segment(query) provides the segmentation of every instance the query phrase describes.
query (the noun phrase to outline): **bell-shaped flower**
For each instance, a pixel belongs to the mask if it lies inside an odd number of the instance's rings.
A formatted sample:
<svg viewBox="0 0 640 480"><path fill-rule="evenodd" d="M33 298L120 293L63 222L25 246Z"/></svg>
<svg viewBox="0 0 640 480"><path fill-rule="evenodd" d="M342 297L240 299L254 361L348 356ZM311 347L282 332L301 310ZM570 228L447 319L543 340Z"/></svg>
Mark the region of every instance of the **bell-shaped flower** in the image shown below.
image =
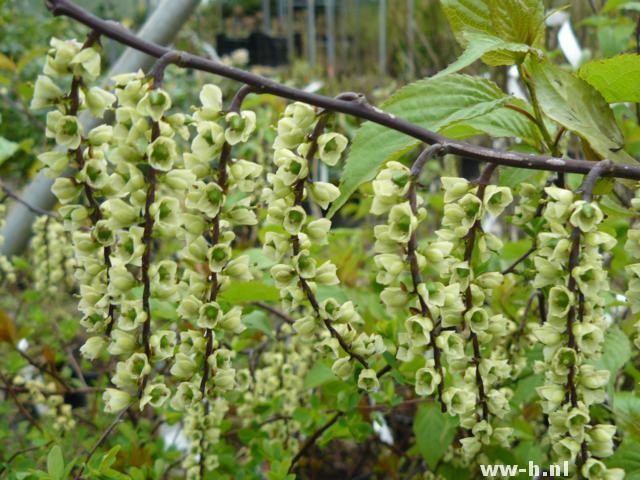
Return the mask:
<svg viewBox="0 0 640 480"><path fill-rule="evenodd" d="M357 385L360 389L370 392L374 391L378 389L380 385L375 370L369 368L365 368L359 373Z"/></svg>
<svg viewBox="0 0 640 480"><path fill-rule="evenodd" d="M73 72L74 76L87 78L89 80L94 80L99 77L100 73L101 62L100 53L95 48L92 47L88 48L84 48L74 55L69 64Z"/></svg>
<svg viewBox="0 0 640 480"><path fill-rule="evenodd" d="M159 137L147 146L147 158L150 166L157 170L164 172L171 170L177 157L177 148L174 140L166 137Z"/></svg>
<svg viewBox="0 0 640 480"><path fill-rule="evenodd" d="M165 384L161 378L152 383L148 384L145 388L142 396L140 400L140 411L148 404L155 408L160 408L171 395L171 390Z"/></svg>
<svg viewBox="0 0 640 480"><path fill-rule="evenodd" d="M424 367L417 370L415 376L415 390L417 395L424 396L428 396L435 392L436 389L442 380L441 375L436 370L433 365L429 364ZM427 361L433 363L432 359Z"/></svg>
<svg viewBox="0 0 640 480"><path fill-rule="evenodd" d="M100 336L94 336L87 339L87 340L80 349L80 351L83 357L89 360L93 360L100 356L100 354L104 351L106 343L104 337Z"/></svg>
<svg viewBox="0 0 640 480"><path fill-rule="evenodd" d="M76 116L64 115L55 109L47 114L46 130L45 133L48 138L54 138L57 144L65 147L71 150L78 149L82 138L83 128Z"/></svg>
<svg viewBox="0 0 640 480"><path fill-rule="evenodd" d="M155 122L159 122L167 110L171 109L172 103L171 98L167 92L161 89L154 89L147 91L137 104L136 109L140 115L151 117Z"/></svg>
<svg viewBox="0 0 640 480"><path fill-rule="evenodd" d="M598 224L602 222L604 215L598 205L594 202L588 202L580 200L573 203L573 212L570 217L570 222L574 227L578 227L583 232L590 232L595 230Z"/></svg>
<svg viewBox="0 0 640 480"><path fill-rule="evenodd" d="M172 357L174 352L176 337L176 332L169 330L160 330L151 335L149 342L152 354L152 359L155 361L160 361Z"/></svg>
<svg viewBox="0 0 640 480"><path fill-rule="evenodd" d="M239 114L235 112L230 112L224 117L227 124L224 134L226 140L229 145L235 145L241 142L247 142L250 136L256 128L256 114L252 111L243 111Z"/></svg>
<svg viewBox="0 0 640 480"><path fill-rule="evenodd" d="M199 328L207 328L212 329L216 327L221 319L223 314L221 307L216 302L212 301L211 302L205 303L200 307L198 314L198 318L196 323Z"/></svg>
<svg viewBox="0 0 640 480"><path fill-rule="evenodd" d="M550 289L549 294L549 314L558 317L565 317L573 304L574 300L574 296L572 292L568 290L565 286L557 285Z"/></svg>
<svg viewBox="0 0 640 480"><path fill-rule="evenodd" d="M447 406L449 413L455 415L463 415L472 410L476 404L476 396L474 392L468 388L450 387L445 389L443 396L443 400Z"/></svg>
<svg viewBox="0 0 640 480"><path fill-rule="evenodd" d="M392 207L389 213L388 219L389 229L389 237L393 240L399 243L406 243L409 241L410 237L417 225L417 219L413 214L409 202L403 202Z"/></svg>
<svg viewBox="0 0 640 480"><path fill-rule="evenodd" d="M320 135L317 140L319 157L321 161L330 166L336 165L339 160L348 143L348 141L346 137L338 133L331 132Z"/></svg>
<svg viewBox="0 0 640 480"><path fill-rule="evenodd" d="M339 188L332 184L327 182L322 182L316 181L308 184L308 190L311 197L322 209L327 209L330 203L332 203L340 194Z"/></svg>
<svg viewBox="0 0 640 480"><path fill-rule="evenodd" d="M132 400L132 398L130 394L124 391L112 388L107 388L104 392L102 397L105 404L105 412L110 413L116 413L121 411L129 406Z"/></svg>
<svg viewBox="0 0 640 480"><path fill-rule="evenodd" d="M30 109L38 109L52 106L57 104L61 100L64 95L63 91L55 83L51 78L45 75L39 75L35 83L33 96L30 105Z"/></svg>
<svg viewBox="0 0 640 480"><path fill-rule="evenodd" d="M335 360L331 367L332 371L336 376L342 380L346 380L350 378L353 373L354 369L353 365L349 357L343 357Z"/></svg>

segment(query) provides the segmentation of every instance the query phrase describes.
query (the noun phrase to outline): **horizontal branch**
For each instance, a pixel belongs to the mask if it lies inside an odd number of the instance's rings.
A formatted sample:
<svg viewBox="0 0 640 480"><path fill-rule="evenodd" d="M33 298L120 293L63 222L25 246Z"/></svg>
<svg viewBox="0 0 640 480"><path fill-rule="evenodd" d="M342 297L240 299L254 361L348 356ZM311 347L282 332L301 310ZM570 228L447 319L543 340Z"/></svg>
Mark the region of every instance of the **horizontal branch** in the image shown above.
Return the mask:
<svg viewBox="0 0 640 480"><path fill-rule="evenodd" d="M368 104L363 96L356 96L352 99L335 98L319 95L281 84L273 80L202 57L185 52L175 52L180 56L176 64L182 67L211 73L252 86L256 93L267 93L292 100L302 102L336 112L347 114L379 124L408 135L430 145L440 143L450 153L464 156L470 159L521 168L569 173L587 174L597 162L502 151L490 148L473 145L448 138L385 112ZM46 5L54 16L66 16L79 22L109 38L154 57L159 58L174 50L143 40L119 24L99 18L68 0L46 0ZM640 180L640 166L616 164L604 173L608 176L630 179Z"/></svg>

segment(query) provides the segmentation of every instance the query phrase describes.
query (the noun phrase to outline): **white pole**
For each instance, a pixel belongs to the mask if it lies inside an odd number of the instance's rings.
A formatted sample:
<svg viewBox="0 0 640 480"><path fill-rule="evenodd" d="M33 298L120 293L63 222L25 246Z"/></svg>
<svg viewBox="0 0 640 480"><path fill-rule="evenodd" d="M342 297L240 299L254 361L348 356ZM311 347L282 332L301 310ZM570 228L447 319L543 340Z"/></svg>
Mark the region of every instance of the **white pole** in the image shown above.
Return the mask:
<svg viewBox="0 0 640 480"><path fill-rule="evenodd" d="M386 75L387 66L386 37L386 0L379 0L379 69L381 75Z"/></svg>
<svg viewBox="0 0 640 480"><path fill-rule="evenodd" d="M317 43L316 42L316 30L315 7L315 0L307 0L307 23L308 61L311 66L315 66L316 62Z"/></svg>
<svg viewBox="0 0 640 480"><path fill-rule="evenodd" d="M142 39L163 45L167 45L173 40L184 23L199 4L201 0L164 0L143 25L138 34ZM4 228L0 235L4 237L4 243L0 248L0 253L9 256L20 253L26 246L31 234L31 227L36 215L23 205L16 202L8 214ZM51 192L52 180L48 178L41 172L27 186L20 195L28 204L44 210L50 210L55 206L57 199ZM139 69L148 70L156 59L131 48L127 48L108 72L107 78L120 73L133 72ZM79 116L85 132L102 123L88 115L83 114Z"/></svg>

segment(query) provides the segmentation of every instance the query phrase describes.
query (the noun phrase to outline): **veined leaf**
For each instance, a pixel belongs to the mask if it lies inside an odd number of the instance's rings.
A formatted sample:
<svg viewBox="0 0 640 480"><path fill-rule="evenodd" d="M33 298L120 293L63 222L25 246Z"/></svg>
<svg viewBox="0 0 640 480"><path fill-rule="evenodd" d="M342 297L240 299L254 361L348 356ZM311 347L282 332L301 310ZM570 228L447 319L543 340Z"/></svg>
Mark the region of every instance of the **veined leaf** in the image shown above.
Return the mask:
<svg viewBox="0 0 640 480"><path fill-rule="evenodd" d="M631 439L625 439L616 451L612 457L610 457L606 463L608 467L621 468L625 471L625 480L640 480L640 443Z"/></svg>
<svg viewBox="0 0 640 480"><path fill-rule="evenodd" d="M505 41L533 45L539 41L544 28L544 4L539 0L442 0L442 6L458 42L465 48L470 42L465 36L465 32L475 32L482 33L497 37Z"/></svg>
<svg viewBox="0 0 640 480"><path fill-rule="evenodd" d="M502 106L491 111L483 115L455 124L449 126L440 131L441 134L448 137L460 139L480 134L485 134L495 137L516 137L527 143L535 148L539 147L542 141L541 135L539 129L532 121L522 114L517 112L512 109ZM528 111L532 110L528 102L523 100L514 98L509 103Z"/></svg>
<svg viewBox="0 0 640 480"><path fill-rule="evenodd" d="M619 102L640 102L640 84L637 80L640 75L640 56L635 54L624 54L610 58L590 61L581 67L577 72L578 76L584 80L600 92L608 103Z"/></svg>
<svg viewBox="0 0 640 480"><path fill-rule="evenodd" d="M449 74L457 72L490 53L495 53L500 55L492 55L491 58L504 57L507 53L517 53L524 54L531 48L527 45L521 43L507 42L497 37L477 32L465 32L464 37L468 45L460 57L446 68L435 75L431 78L437 78ZM496 63L499 64L508 64L512 63L508 58L516 58L508 55L505 63ZM487 63L492 62L489 59Z"/></svg>
<svg viewBox="0 0 640 480"><path fill-rule="evenodd" d="M566 71L546 60L532 58L528 65L532 80L535 86L541 108L547 116L584 140L602 158L606 158L618 163L631 163L635 160L621 149L625 146L621 131L616 123L611 109L600 93L585 81Z"/></svg>
<svg viewBox="0 0 640 480"><path fill-rule="evenodd" d="M47 472L53 480L62 480L64 477L64 461L62 451L59 445L55 445L50 451L47 457Z"/></svg>
<svg viewBox="0 0 640 480"><path fill-rule="evenodd" d="M381 105L388 112L427 129L438 131L449 125L486 114L505 103L509 97L494 83L488 80L459 74L454 74L434 79L424 79L408 85L399 90ZM355 136L343 171L340 188L341 193L327 214L331 217L346 201L360 185L374 178L379 167L386 161L399 156L418 144L417 140L404 134L367 121L360 127Z"/></svg>
<svg viewBox="0 0 640 480"><path fill-rule="evenodd" d="M608 391L609 395L613 395L613 387L617 373L631 358L632 354L632 345L626 334L617 326L612 326L606 331L602 349L602 355L593 363L596 368L609 370L610 376L608 387Z"/></svg>
<svg viewBox="0 0 640 480"><path fill-rule="evenodd" d="M446 413L441 412L439 406L434 403L426 403L421 405L416 414L413 425L413 429L417 445L420 452L430 468L434 469L439 461L447 450L453 440L458 421Z"/></svg>
<svg viewBox="0 0 640 480"><path fill-rule="evenodd" d="M640 440L640 397L631 392L618 392L613 398L613 408L616 420L616 424L628 435L633 437L637 440Z"/></svg>

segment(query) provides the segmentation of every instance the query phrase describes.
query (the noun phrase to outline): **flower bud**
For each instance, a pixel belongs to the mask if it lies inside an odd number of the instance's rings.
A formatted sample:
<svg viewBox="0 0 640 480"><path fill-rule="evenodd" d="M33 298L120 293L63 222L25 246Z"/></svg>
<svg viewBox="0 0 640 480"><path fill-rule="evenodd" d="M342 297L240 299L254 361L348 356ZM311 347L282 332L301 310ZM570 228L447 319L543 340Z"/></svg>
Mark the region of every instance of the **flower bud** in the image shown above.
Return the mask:
<svg viewBox="0 0 640 480"><path fill-rule="evenodd" d="M147 385L144 390L140 402L140 411L147 404L155 408L161 407L171 395L171 391L165 384L160 381L158 381Z"/></svg>
<svg viewBox="0 0 640 480"><path fill-rule="evenodd" d="M30 106L31 109L38 109L55 105L64 95L62 91L51 78L45 75L38 75L37 79L35 83L33 97Z"/></svg>
<svg viewBox="0 0 640 480"><path fill-rule="evenodd" d="M103 352L106 343L103 337L99 336L93 336L88 339L80 349L80 351L83 357L89 360L95 360Z"/></svg>
<svg viewBox="0 0 640 480"><path fill-rule="evenodd" d="M103 394L103 400L105 403L105 412L110 413L115 413L127 408L131 401L131 396L126 392L116 389L111 388L107 388Z"/></svg>
<svg viewBox="0 0 640 480"><path fill-rule="evenodd" d="M359 373L357 387L368 392L374 391L378 389L380 385L375 370L369 368L365 368Z"/></svg>
<svg viewBox="0 0 640 480"><path fill-rule="evenodd" d="M330 183L317 181L308 185L308 189L312 199L323 209L327 209L330 203L334 201L340 194L339 188Z"/></svg>
<svg viewBox="0 0 640 480"><path fill-rule="evenodd" d="M336 376L342 380L348 380L351 376L353 372L354 368L351 361L349 357L344 357L336 359L332 366L332 371Z"/></svg>

